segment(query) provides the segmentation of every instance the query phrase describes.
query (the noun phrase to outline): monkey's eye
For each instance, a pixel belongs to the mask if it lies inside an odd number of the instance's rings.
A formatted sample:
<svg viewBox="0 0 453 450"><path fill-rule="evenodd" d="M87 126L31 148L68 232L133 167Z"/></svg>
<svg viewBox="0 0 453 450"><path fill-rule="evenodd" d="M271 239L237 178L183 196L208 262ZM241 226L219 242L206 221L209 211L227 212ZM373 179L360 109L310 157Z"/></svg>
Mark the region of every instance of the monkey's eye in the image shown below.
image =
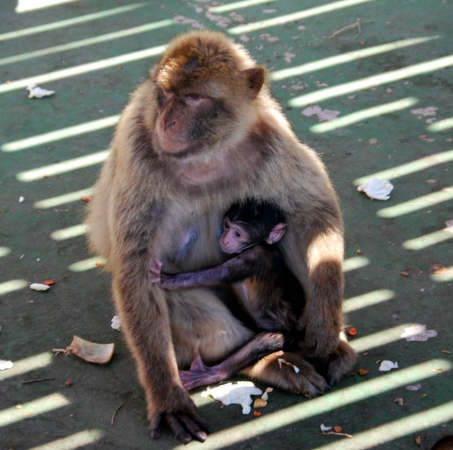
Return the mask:
<svg viewBox="0 0 453 450"><path fill-rule="evenodd" d="M228 222L225 221L223 224L223 228L226 230L228 230L230 228Z"/></svg>
<svg viewBox="0 0 453 450"><path fill-rule="evenodd" d="M241 233L237 231L236 230L235 235L238 239L239 238L241 237Z"/></svg>

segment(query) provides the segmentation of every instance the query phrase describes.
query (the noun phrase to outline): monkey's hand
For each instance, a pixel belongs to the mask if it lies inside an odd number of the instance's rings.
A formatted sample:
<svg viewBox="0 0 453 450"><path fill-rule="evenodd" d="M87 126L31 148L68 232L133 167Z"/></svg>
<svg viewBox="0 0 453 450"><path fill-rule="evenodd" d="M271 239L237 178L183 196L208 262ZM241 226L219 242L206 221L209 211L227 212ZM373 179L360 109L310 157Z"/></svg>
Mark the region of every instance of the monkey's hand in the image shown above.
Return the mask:
<svg viewBox="0 0 453 450"><path fill-rule="evenodd" d="M162 422L166 422L174 434L182 443L187 444L193 439L204 442L210 432L206 423L197 416L193 402L185 390L178 386L175 390L172 390L172 395L169 399L170 403L167 408L162 406L159 411L154 411L148 415L150 423L150 435L152 439L158 439L161 435Z"/></svg>

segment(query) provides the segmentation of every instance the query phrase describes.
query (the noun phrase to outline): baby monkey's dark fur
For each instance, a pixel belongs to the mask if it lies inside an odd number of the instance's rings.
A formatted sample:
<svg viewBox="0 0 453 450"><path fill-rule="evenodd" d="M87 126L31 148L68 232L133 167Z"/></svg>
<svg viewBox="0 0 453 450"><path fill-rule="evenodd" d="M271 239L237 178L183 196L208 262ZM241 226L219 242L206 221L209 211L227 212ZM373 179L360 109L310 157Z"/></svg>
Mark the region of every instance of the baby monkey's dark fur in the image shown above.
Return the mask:
<svg viewBox="0 0 453 450"><path fill-rule="evenodd" d="M161 272L161 263L156 257L155 262L156 266L149 269L156 275L151 282L159 282L162 288L171 290L175 289L215 285L224 283L233 284L235 291L243 291L243 305L254 321L258 330L263 331L240 349L216 366L206 367L197 351L189 371L183 370L179 372L182 384L188 390L204 385L225 380L267 355L280 350L298 350L298 343L303 341L303 332L297 330L296 324L303 306L300 302L303 292L298 282L285 265L281 253L275 244L284 236L286 224L283 212L277 206L267 202L258 202L248 199L244 202L237 202L230 207L224 218L224 227L220 240L221 249L226 253L235 253L233 257L220 265L200 271L172 274ZM230 251L231 247L226 247L226 240L230 245L234 243L234 251Z"/></svg>

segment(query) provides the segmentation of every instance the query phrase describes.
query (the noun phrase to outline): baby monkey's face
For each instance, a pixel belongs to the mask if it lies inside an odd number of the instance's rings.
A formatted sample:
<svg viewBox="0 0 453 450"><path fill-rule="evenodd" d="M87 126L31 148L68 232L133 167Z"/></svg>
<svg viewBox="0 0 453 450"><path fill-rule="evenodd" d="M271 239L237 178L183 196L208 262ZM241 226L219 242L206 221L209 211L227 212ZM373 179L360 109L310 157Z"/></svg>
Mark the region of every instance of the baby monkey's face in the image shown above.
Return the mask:
<svg viewBox="0 0 453 450"><path fill-rule="evenodd" d="M220 246L223 252L229 254L240 253L244 249L249 246L252 242L249 234L242 226L236 223L230 221L229 217L225 217L223 224L223 231L221 236L219 240Z"/></svg>

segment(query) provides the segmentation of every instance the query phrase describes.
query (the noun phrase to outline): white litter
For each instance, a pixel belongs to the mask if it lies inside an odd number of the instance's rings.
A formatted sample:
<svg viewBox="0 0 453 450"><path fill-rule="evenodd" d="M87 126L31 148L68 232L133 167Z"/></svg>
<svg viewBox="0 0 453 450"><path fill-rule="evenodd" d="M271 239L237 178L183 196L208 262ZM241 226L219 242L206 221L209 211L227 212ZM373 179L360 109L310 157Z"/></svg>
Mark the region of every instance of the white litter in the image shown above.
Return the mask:
<svg viewBox="0 0 453 450"><path fill-rule="evenodd" d="M0 370L4 370L9 369L13 367L13 363L10 361L4 360L0 360Z"/></svg>
<svg viewBox="0 0 453 450"><path fill-rule="evenodd" d="M20 196L19 199L19 203L21 203L26 199L22 196Z"/></svg>
<svg viewBox="0 0 453 450"><path fill-rule="evenodd" d="M381 362L379 369L379 371L390 371L390 370L398 368L398 363L387 360L385 360Z"/></svg>
<svg viewBox="0 0 453 450"><path fill-rule="evenodd" d="M50 96L56 93L55 92L55 91L46 90L39 87L35 84L29 84L26 89L30 92L29 93L28 97L31 98L40 98Z"/></svg>
<svg viewBox="0 0 453 450"><path fill-rule="evenodd" d="M324 109L326 110L323 110L320 106L316 105L315 106L311 106L306 108L302 111L302 115L307 116L317 115L318 117L318 121L321 122L330 121L336 119L337 117L340 113L340 111Z"/></svg>
<svg viewBox="0 0 453 450"><path fill-rule="evenodd" d="M239 381L237 384L229 383L213 388L209 388L200 395L204 397L210 396L217 400L221 401L224 405L237 404L242 405L242 414L249 414L251 410L250 406L253 402L251 395L262 395L262 390L256 387L252 382L246 381Z"/></svg>
<svg viewBox="0 0 453 450"><path fill-rule="evenodd" d="M380 180L375 177L373 177L366 182L358 186L357 190L365 192L368 197L378 200L387 200L390 198L390 194L394 187L388 180Z"/></svg>
<svg viewBox="0 0 453 450"><path fill-rule="evenodd" d="M45 291L49 289L51 287L49 286L44 284L38 283L33 283L29 285L30 289L38 291Z"/></svg>
<svg viewBox="0 0 453 450"><path fill-rule="evenodd" d="M332 429L332 427L324 426L326 425L322 424L320 426L321 431L328 431Z"/></svg>
<svg viewBox="0 0 453 450"><path fill-rule="evenodd" d="M422 342L426 341L431 338L436 337L438 333L434 330L427 330L426 325L416 324L408 328L404 328L404 332L401 337L406 339L406 341L418 341Z"/></svg>
<svg viewBox="0 0 453 450"><path fill-rule="evenodd" d="M415 385L410 385L406 386L406 389L410 391L417 391L421 389L422 385L420 383Z"/></svg>
<svg viewBox="0 0 453 450"><path fill-rule="evenodd" d="M282 366L283 365L287 365L293 367L295 373L299 373L300 371L300 369L296 366L291 363L288 362L282 358L279 358L278 361L279 367L281 370Z"/></svg>
<svg viewBox="0 0 453 450"><path fill-rule="evenodd" d="M435 112L439 109L436 107L432 106L424 108L411 110L411 113L417 115L426 116L430 116L438 114Z"/></svg>
<svg viewBox="0 0 453 450"><path fill-rule="evenodd" d="M116 330L120 330L121 324L121 320L119 316L115 315L116 316L113 316L111 323L111 327Z"/></svg>

